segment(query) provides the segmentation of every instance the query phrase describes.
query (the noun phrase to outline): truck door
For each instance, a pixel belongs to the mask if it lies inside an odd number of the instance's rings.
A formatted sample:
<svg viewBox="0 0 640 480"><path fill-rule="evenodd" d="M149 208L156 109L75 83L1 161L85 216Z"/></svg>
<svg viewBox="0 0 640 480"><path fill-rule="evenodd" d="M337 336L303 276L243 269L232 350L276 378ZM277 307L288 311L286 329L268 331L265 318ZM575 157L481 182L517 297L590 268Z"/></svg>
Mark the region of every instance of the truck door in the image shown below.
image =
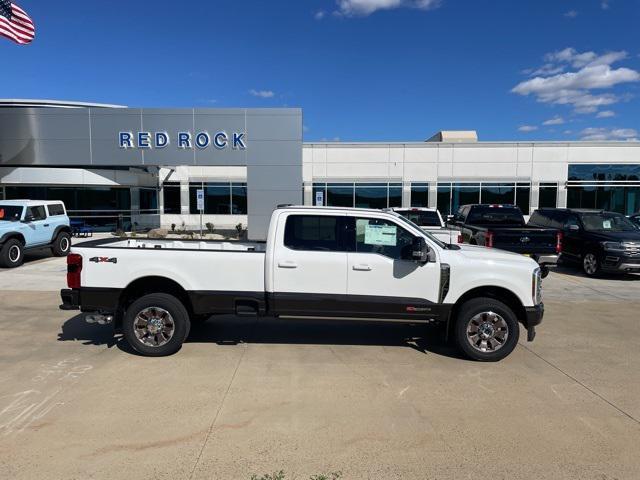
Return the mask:
<svg viewBox="0 0 640 480"><path fill-rule="evenodd" d="M440 272L439 262L420 263L409 259L415 235L399 224L387 219L369 218L350 216L349 220L348 233L351 246L348 253L347 292L351 300L354 312L360 310L359 314L382 318L409 318L426 319L439 315L438 298L439 294Z"/></svg>
<svg viewBox="0 0 640 480"><path fill-rule="evenodd" d="M36 206L28 207L26 213L27 217L30 217L30 221L26 223L28 235L25 235L27 243L27 246L48 243L51 239L51 232L48 224L46 211L44 205L40 206Z"/></svg>
<svg viewBox="0 0 640 480"><path fill-rule="evenodd" d="M315 213L311 215L291 212L284 220L284 228L280 228L276 235L276 244L273 261L273 291L271 295L273 311L280 315L311 316L341 316L341 305L347 293L347 255L343 243L344 221L346 217L342 215Z"/></svg>

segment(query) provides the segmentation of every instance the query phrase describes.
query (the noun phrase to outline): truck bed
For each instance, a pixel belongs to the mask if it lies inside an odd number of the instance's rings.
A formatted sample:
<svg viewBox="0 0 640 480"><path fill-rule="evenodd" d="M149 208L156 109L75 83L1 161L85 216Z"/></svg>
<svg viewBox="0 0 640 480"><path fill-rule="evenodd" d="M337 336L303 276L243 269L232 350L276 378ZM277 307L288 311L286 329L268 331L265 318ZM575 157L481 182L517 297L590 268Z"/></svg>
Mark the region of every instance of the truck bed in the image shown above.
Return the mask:
<svg viewBox="0 0 640 480"><path fill-rule="evenodd" d="M142 278L153 277L171 278L184 289L204 293L208 291L231 292L250 292L264 297L265 283L265 259L266 243L258 242L242 242L129 238L125 239L114 238L106 240L94 240L72 247L72 252L83 256L82 287L97 287L113 289L122 289L132 282Z"/></svg>

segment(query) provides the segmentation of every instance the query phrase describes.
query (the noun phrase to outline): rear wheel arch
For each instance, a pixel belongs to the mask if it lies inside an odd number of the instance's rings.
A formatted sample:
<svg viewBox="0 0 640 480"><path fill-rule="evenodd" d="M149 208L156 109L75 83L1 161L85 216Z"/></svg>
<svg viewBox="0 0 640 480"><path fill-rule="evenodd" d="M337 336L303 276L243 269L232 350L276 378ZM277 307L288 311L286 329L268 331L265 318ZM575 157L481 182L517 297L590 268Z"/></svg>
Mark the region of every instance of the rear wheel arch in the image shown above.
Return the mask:
<svg viewBox="0 0 640 480"><path fill-rule="evenodd" d="M190 298L186 290L177 281L161 276L147 276L136 279L124 288L120 295L118 303L118 313L116 316L116 327L121 326L122 318L125 311L132 303L146 295L157 293L161 293L171 295L180 301L186 309L189 315L193 315L193 310Z"/></svg>
<svg viewBox="0 0 640 480"><path fill-rule="evenodd" d="M0 239L0 244L4 244L6 242L11 239L16 239L21 242L24 247L26 243L25 237L20 233L16 232L14 233L9 233L4 236Z"/></svg>

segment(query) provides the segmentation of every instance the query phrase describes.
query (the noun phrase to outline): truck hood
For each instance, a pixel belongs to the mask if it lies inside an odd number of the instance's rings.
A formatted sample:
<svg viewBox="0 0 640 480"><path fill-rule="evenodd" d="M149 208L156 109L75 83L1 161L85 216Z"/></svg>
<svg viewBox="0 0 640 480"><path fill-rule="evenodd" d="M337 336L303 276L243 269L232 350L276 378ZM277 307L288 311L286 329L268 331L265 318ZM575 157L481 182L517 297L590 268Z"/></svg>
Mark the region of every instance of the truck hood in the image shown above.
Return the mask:
<svg viewBox="0 0 640 480"><path fill-rule="evenodd" d="M532 259L526 256L519 254L498 249L490 248L479 246L464 244L459 245L459 250L446 250L447 253L457 254L470 260L507 262L513 264L532 265L536 263Z"/></svg>

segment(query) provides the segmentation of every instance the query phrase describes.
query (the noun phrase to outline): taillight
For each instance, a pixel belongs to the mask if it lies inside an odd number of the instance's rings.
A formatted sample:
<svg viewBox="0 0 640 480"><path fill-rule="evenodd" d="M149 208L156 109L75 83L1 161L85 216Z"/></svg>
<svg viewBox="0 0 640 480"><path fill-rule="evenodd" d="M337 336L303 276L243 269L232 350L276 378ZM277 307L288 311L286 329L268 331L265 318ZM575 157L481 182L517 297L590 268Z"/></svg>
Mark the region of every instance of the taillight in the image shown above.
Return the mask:
<svg viewBox="0 0 640 480"><path fill-rule="evenodd" d="M494 233L492 232L487 232L486 235L486 239L485 246L489 248L491 248L493 247L494 237Z"/></svg>
<svg viewBox="0 0 640 480"><path fill-rule="evenodd" d="M562 246L563 237L563 233L561 232L557 232L556 241L556 246L555 250L557 254L560 254L562 252L563 244Z"/></svg>
<svg viewBox="0 0 640 480"><path fill-rule="evenodd" d="M464 239L462 234L459 234L457 238L457 243L460 244L464 243Z"/></svg>
<svg viewBox="0 0 640 480"><path fill-rule="evenodd" d="M81 281L82 261L82 256L77 254L72 253L67 256L67 282L68 288L75 289L80 288Z"/></svg>

